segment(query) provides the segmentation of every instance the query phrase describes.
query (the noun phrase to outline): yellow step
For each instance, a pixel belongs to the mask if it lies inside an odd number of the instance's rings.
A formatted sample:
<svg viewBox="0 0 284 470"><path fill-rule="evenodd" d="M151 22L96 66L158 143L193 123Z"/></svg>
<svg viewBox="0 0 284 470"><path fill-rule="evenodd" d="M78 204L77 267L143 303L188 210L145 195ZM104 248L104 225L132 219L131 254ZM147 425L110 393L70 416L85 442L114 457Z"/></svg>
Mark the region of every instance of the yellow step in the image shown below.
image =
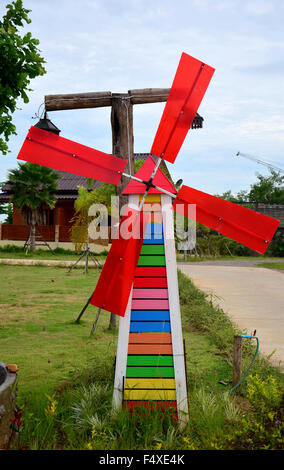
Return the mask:
<svg viewBox="0 0 284 470"><path fill-rule="evenodd" d="M148 202L159 202L161 201L161 197L160 194L149 194L150 195L147 195L145 200L146 204ZM139 199L141 201L143 196L141 195Z"/></svg>
<svg viewBox="0 0 284 470"><path fill-rule="evenodd" d="M174 390L124 390L124 400L167 400L169 401L176 400L176 391Z"/></svg>
<svg viewBox="0 0 284 470"><path fill-rule="evenodd" d="M175 379L165 379L145 378L126 378L125 381L124 385L125 389L171 389L175 390Z"/></svg>

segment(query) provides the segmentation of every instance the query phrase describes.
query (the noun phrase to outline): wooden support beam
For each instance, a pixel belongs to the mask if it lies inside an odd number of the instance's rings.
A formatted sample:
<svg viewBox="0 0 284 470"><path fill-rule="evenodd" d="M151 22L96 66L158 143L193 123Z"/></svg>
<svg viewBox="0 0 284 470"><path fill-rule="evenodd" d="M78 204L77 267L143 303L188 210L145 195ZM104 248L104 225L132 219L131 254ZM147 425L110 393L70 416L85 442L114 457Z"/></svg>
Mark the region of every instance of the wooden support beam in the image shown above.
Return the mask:
<svg viewBox="0 0 284 470"><path fill-rule="evenodd" d="M144 89L133 89L128 91L128 93L113 93L109 91L71 94L49 95L45 95L45 107L46 111L52 111L78 109L104 107L112 107L119 97L123 98L124 102L128 102L129 105L153 103L166 102L171 88L146 88ZM202 128L202 124L203 118L197 113L191 126L192 129Z"/></svg>
<svg viewBox="0 0 284 470"><path fill-rule="evenodd" d="M112 94L110 91L105 91L101 92L95 92L85 93L71 94L49 95L45 95L45 107L46 111L67 110L76 109L91 108L111 106L112 102L111 98Z"/></svg>
<svg viewBox="0 0 284 470"><path fill-rule="evenodd" d="M67 110L74 109L91 108L111 106L113 101L121 94L116 93L112 93L109 91L105 91L101 92L96 92L72 94L48 95L45 96L45 107L46 111ZM167 100L170 89L168 88L147 88L145 89L139 89L129 90L128 94L125 94L128 98L131 104L139 104L160 102L164 102Z"/></svg>
<svg viewBox="0 0 284 470"><path fill-rule="evenodd" d="M128 91L130 98L132 104L143 104L150 103L163 102L167 101L168 96L170 91L170 88L147 88L143 89L133 89Z"/></svg>

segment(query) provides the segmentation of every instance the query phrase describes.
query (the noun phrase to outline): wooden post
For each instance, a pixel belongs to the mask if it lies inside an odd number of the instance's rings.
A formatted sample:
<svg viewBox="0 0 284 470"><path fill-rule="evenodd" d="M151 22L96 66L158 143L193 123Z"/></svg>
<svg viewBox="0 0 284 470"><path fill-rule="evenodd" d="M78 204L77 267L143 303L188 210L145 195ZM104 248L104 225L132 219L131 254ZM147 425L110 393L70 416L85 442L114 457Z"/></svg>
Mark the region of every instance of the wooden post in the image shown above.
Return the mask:
<svg viewBox="0 0 284 470"><path fill-rule="evenodd" d="M60 228L59 225L55 225L55 239L56 247L58 247L59 243L59 232Z"/></svg>
<svg viewBox="0 0 284 470"><path fill-rule="evenodd" d="M241 378L242 362L242 337L238 335L234 335L234 347L233 368L233 381L232 383L233 387L239 382Z"/></svg>
<svg viewBox="0 0 284 470"><path fill-rule="evenodd" d="M134 168L133 145L134 138L133 137L133 106L130 100L130 95L127 93L112 94L111 120L112 132L112 154L117 157L125 159L127 163L125 170L128 174L135 174ZM124 205L128 203L128 196L122 196L122 192L128 183L130 179L122 177L120 182L116 187L116 194L119 198L119 212ZM116 315L111 314L110 318L109 329L116 329Z"/></svg>
<svg viewBox="0 0 284 470"><path fill-rule="evenodd" d="M2 240L2 224L0 221L0 240Z"/></svg>
<svg viewBox="0 0 284 470"><path fill-rule="evenodd" d="M117 157L125 159L128 162L125 168L125 172L129 174L134 174L133 140L134 142L133 133L133 106L131 103L130 96L128 93L112 94L111 122L112 130L112 154ZM129 182L129 179L123 177L116 188L117 194L120 198L120 208L129 201L127 196L121 196L121 193Z"/></svg>

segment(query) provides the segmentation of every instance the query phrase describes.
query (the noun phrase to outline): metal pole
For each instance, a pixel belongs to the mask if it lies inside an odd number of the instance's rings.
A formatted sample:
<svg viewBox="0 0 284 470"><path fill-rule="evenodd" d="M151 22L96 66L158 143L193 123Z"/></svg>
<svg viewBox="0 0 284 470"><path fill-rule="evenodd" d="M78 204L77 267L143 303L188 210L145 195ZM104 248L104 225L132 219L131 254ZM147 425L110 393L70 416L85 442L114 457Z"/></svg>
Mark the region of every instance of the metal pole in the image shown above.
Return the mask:
<svg viewBox="0 0 284 470"><path fill-rule="evenodd" d="M88 272L88 261L89 249L88 240L87 238L85 249L86 256L85 265L85 274L89 273Z"/></svg>
<svg viewBox="0 0 284 470"><path fill-rule="evenodd" d="M98 309L97 313L96 318L92 327L92 329L90 333L90 336L92 336L95 330L98 319L100 315L101 309L102 308L98 308Z"/></svg>
<svg viewBox="0 0 284 470"><path fill-rule="evenodd" d="M79 323L80 319L82 316L84 312L88 306L92 298L93 294L94 293L92 293L85 305L81 311L77 319L76 318L76 323Z"/></svg>

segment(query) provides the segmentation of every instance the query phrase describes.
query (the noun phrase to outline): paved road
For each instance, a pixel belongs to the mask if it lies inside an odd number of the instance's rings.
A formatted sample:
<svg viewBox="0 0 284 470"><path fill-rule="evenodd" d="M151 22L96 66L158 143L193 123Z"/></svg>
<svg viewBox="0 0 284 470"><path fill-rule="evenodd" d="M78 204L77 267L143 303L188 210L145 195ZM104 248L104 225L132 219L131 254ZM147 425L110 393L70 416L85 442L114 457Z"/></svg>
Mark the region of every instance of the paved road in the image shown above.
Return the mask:
<svg viewBox="0 0 284 470"><path fill-rule="evenodd" d="M260 352L267 356L276 350L271 358L271 363L278 365L284 373L284 272L242 264L245 260L241 263L236 262L205 262L178 264L179 269L191 278L195 285L204 291L213 295L214 300L240 328L250 333L256 329L260 344Z"/></svg>

